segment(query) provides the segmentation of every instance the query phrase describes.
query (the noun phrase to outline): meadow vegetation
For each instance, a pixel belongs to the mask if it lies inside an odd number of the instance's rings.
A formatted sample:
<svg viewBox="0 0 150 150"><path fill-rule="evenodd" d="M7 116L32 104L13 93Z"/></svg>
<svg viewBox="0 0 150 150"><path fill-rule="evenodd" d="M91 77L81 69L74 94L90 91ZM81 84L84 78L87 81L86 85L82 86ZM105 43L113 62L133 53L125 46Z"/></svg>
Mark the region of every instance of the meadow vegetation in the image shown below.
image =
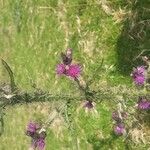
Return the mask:
<svg viewBox="0 0 150 150"><path fill-rule="evenodd" d="M80 108L81 104L85 99L71 101L70 112L74 124L73 133L68 130L64 117L60 116L51 124L47 132L46 143L46 150L78 150L124 150L129 149L147 150L149 147L150 135L149 122L140 129L142 134L138 131L133 133L130 141L121 136L116 136L113 132L112 116L112 111L118 107L115 99L125 99L125 103L127 107L133 106L137 101L138 91L135 87L130 76L132 68L143 63L140 57L140 55L150 56L150 0L129 0L125 1L121 0L29 0L0 0L0 57L6 61L10 65L14 75L17 86L21 91L25 91L31 93L36 89L54 94L64 94L72 96L80 96L80 93L76 85L65 77L59 77L56 73L56 67L61 58L60 53L68 48L73 48L73 53L74 63L79 63L82 67L82 76L87 81L92 80L90 87L94 90L100 90L101 94L96 102L96 115L85 113L84 109ZM56 106L63 105L64 101L61 97L55 101L37 102L25 104L20 104L6 107L4 113L5 131L1 137L0 150L27 150L30 144L30 140L25 134L26 126L30 120L43 122L47 119ZM0 64L0 78L1 86L5 83L9 83L9 77L5 68ZM145 91L141 91L141 94L145 94Z"/></svg>

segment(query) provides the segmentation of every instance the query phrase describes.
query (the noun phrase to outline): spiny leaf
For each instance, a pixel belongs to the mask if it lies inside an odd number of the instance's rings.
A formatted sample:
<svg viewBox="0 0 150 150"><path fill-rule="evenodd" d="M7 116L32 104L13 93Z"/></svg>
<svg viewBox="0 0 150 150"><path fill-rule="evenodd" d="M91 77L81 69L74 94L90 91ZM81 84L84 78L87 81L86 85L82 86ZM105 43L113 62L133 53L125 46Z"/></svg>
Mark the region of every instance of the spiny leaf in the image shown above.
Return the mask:
<svg viewBox="0 0 150 150"><path fill-rule="evenodd" d="M5 62L2 58L2 63L5 68L6 69L8 73L10 78L11 92L15 92L16 90L16 85L14 80L14 76L12 71L10 67L6 62L6 60Z"/></svg>

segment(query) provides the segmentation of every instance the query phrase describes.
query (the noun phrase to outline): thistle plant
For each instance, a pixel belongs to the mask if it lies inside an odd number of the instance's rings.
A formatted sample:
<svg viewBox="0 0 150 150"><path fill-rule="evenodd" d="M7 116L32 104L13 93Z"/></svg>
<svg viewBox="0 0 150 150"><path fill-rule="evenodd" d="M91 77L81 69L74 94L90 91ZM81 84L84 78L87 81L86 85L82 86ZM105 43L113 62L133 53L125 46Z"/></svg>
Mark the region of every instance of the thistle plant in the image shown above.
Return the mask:
<svg viewBox="0 0 150 150"><path fill-rule="evenodd" d="M82 69L81 65L74 63L72 63L73 59L73 50L69 48L69 50L68 48L64 54L62 51L61 55L61 59L62 63L58 64L56 68L56 73L59 75L65 75L65 76L70 78L70 79L75 81L78 86L78 88L83 94L85 98L85 104L84 102L83 107L90 110L94 108L95 105L94 104L92 100L94 99L96 91L93 91L91 90L85 80L83 85L83 81L82 83L79 78L81 77L82 79L81 74Z"/></svg>
<svg viewBox="0 0 150 150"><path fill-rule="evenodd" d="M146 65L144 66L139 66L136 68L134 68L132 73L131 74L132 77L134 82L137 87L139 91L139 95L137 104L137 108L140 110L149 110L150 108L150 101L148 95L149 92L149 88L148 88L150 85L149 81L150 79L150 59L149 61L148 56L147 58L146 56L141 58L145 61ZM140 92L142 91L140 90L144 90L145 95L143 95L141 96Z"/></svg>
<svg viewBox="0 0 150 150"><path fill-rule="evenodd" d="M150 116L149 109L150 111L150 105L149 88L150 84L149 80L150 74L150 61L147 56L142 57L142 58L144 62L143 65L133 68L133 70L131 74L131 76L133 80L133 82L137 90L137 94L134 99L136 98L135 106L131 106L130 108L132 109L127 108L132 112L129 112L129 116L130 120L128 120L128 136L130 140L130 138L136 143L138 143L140 141L144 142L145 140L144 136L145 134L143 130L142 130L145 125L149 119L148 119Z"/></svg>
<svg viewBox="0 0 150 150"><path fill-rule="evenodd" d="M65 105L66 104L62 105L61 105L53 110L49 115L48 119L42 124L34 121L30 121L27 126L25 131L26 135L30 137L31 138L31 142L30 149L34 150L38 149L36 150L45 150L46 145L46 141L45 140L47 135L47 131L49 127L55 119L56 118L64 111Z"/></svg>
<svg viewBox="0 0 150 150"><path fill-rule="evenodd" d="M95 106L94 102L93 101L95 95L93 94L97 92L91 90L85 80L81 82L80 78L82 78L81 76L82 68L80 64L73 63L73 50L69 48L69 50L68 48L64 54L62 51L61 56L61 63L57 65L56 70L57 75L60 76L65 76L71 80L73 80L76 84L78 87L78 88L82 95L84 95L85 101L83 103L82 108L85 108L87 112L88 111L92 111ZM71 115L68 115L68 111L70 106L70 101L67 101L66 113L67 117L67 122L69 125L69 130L71 131L71 135L75 135L74 130L75 132L75 126L71 117ZM76 145L76 149L78 149L77 138L74 139L74 144Z"/></svg>
<svg viewBox="0 0 150 150"><path fill-rule="evenodd" d="M131 76L136 87L138 91L138 95L135 97L137 98L136 107L131 106L132 108L130 109L134 110L135 113L131 113L129 107L127 112L126 110L121 107L121 103L117 105L120 105L120 107L112 113L112 118L114 121L114 133L117 135L125 135L126 131L125 126L128 126L128 128L133 130L129 122L133 122L131 123L135 124L136 121L136 127L141 125L140 124L143 122L144 122L144 117L142 117L142 122L140 122L141 120L141 116L148 114L149 114L150 106L150 102L149 98L148 93L149 92L147 87L149 86L150 68L150 62L148 58L146 57L141 58L144 60L146 65L142 65L135 68L133 68L133 70L131 74ZM139 121L139 123L137 123L138 119ZM130 120L127 119L130 118ZM132 121L131 120L132 117ZM139 119L140 117L140 121ZM135 114L136 113L138 114Z"/></svg>
<svg viewBox="0 0 150 150"><path fill-rule="evenodd" d="M95 112L95 107L98 100L102 98L103 94L100 90L94 91L90 86L90 82L83 80L82 73L83 75L83 69L81 64L74 62L73 55L73 50L69 48L64 52L66 53L61 52L61 61L56 67L56 73L59 77L64 76L70 80L74 82L81 94L79 97L73 97L66 95L55 95L41 91L40 93L37 91L33 93L20 92L16 86L12 70L4 60L1 60L8 73L10 77L10 92L6 92L6 91L2 89L3 94L0 98L0 107L2 111L7 105L12 105L20 103L30 103L36 101L46 101L63 99L65 104L60 107L54 110L50 115L48 119L44 124L40 124L36 122L31 121L27 126L26 131L26 135L31 138L31 144L30 149L36 150L36 149L40 150L44 150L46 146L46 142L45 141L47 133L48 128L54 120L59 112L67 122L69 131L70 131L72 137L75 137L72 144L77 145L77 138L75 136L75 129L76 127L73 121L73 117L71 113L72 105L71 100L77 100L82 101L81 108L86 110L86 111L90 112L94 110ZM129 124L128 125L128 120L131 116L136 117L136 121L138 120L139 116L147 114L149 115L150 105L150 99L148 94L150 85L150 60L146 57L142 57L146 64L146 66L142 65L134 68L131 74L133 81L138 90L138 97L135 93L134 99L136 95L137 100L135 108L131 107L136 111L138 115L133 114L129 112L130 110L123 106L125 102L115 100L116 96L114 93L111 95L110 91L106 92L109 98L114 99L114 102L117 102L117 108L112 112L113 128L114 133L118 136L122 136L128 137L128 128L131 128ZM3 112L1 111L0 117L1 125L4 126L3 119L3 115L2 117ZM130 97L129 92L125 96ZM74 149L78 149L78 145L77 147ZM141 93L142 89L144 92ZM101 63L100 67L103 65Z"/></svg>

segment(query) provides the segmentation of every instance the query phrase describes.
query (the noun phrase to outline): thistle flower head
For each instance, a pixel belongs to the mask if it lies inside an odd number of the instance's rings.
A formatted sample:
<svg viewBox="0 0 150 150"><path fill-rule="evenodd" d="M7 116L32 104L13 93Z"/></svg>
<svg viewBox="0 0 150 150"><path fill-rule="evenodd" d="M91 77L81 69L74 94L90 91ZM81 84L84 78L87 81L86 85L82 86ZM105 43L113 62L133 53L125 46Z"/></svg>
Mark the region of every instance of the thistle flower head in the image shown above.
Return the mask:
<svg viewBox="0 0 150 150"><path fill-rule="evenodd" d="M150 108L150 101L146 100L147 99L140 98L140 100L138 102L138 109L143 110L149 110Z"/></svg>
<svg viewBox="0 0 150 150"><path fill-rule="evenodd" d="M79 77L81 71L81 67L79 65L75 64L70 65L58 64L56 68L56 73L59 75L65 75L70 77L75 78Z"/></svg>
<svg viewBox="0 0 150 150"><path fill-rule="evenodd" d="M61 54L62 59L63 63L63 64L68 65L70 65L72 61L72 48L71 50L70 48L66 50L66 54L62 53Z"/></svg>
<svg viewBox="0 0 150 150"><path fill-rule="evenodd" d="M81 69L80 65L76 64L72 64L72 49L68 49L67 48L66 53L61 53L62 61L63 63L57 65L56 70L57 74L60 75L64 75L74 78L76 78L80 75Z"/></svg>
<svg viewBox="0 0 150 150"><path fill-rule="evenodd" d="M58 64L56 68L56 71L58 75L61 75L65 73L65 65L63 64Z"/></svg>
<svg viewBox="0 0 150 150"><path fill-rule="evenodd" d="M27 127L27 128L26 132L28 137L29 135L32 139L31 147L34 149L38 148L40 150L44 150L45 145L45 141L46 133L45 131L40 132L38 131L42 128L36 123L30 122Z"/></svg>
<svg viewBox="0 0 150 150"><path fill-rule="evenodd" d="M84 105L85 108L89 109L93 109L94 107L94 105L92 101L86 101Z"/></svg>
<svg viewBox="0 0 150 150"><path fill-rule="evenodd" d="M143 85L145 81L145 67L144 66L140 66L136 68L135 67L132 73L131 74L132 77L136 85Z"/></svg>
<svg viewBox="0 0 150 150"><path fill-rule="evenodd" d="M118 124L114 126L114 133L117 135L123 135L125 133L125 129L124 124Z"/></svg>
<svg viewBox="0 0 150 150"><path fill-rule="evenodd" d="M136 76L134 79L135 84L138 85L143 85L145 81L145 77L143 76Z"/></svg>
<svg viewBox="0 0 150 150"><path fill-rule="evenodd" d="M39 148L39 150L43 150L45 146L45 139L44 138L41 138L37 139L37 140L34 146L35 148L35 146Z"/></svg>
<svg viewBox="0 0 150 150"><path fill-rule="evenodd" d="M84 110L87 115L92 115L94 117L98 117L98 113L96 109L96 103L90 100L86 100L82 102L81 102L80 106L77 108L77 112L78 114L80 110Z"/></svg>
<svg viewBox="0 0 150 150"><path fill-rule="evenodd" d="M42 138L38 138L36 139L32 139L32 144L31 145L32 149L34 149L38 148L38 150L44 150L45 144L45 140Z"/></svg>
<svg viewBox="0 0 150 150"><path fill-rule="evenodd" d="M76 78L80 75L81 71L81 67L80 66L76 64L73 64L69 66L67 70L66 68L66 75L72 77L72 78Z"/></svg>
<svg viewBox="0 0 150 150"><path fill-rule="evenodd" d="M145 67L143 66L138 66L135 70L134 72L137 74L144 74L145 70Z"/></svg>
<svg viewBox="0 0 150 150"><path fill-rule="evenodd" d="M33 122L31 122L27 125L27 129L26 132L28 136L31 136L36 133L36 131L40 128L38 124Z"/></svg>

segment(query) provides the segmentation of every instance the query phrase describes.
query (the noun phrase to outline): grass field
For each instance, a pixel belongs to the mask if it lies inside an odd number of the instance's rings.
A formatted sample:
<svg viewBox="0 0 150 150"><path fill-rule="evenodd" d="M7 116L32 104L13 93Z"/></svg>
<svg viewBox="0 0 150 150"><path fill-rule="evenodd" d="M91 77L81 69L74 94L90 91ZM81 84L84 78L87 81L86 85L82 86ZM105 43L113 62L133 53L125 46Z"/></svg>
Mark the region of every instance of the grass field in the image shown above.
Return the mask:
<svg viewBox="0 0 150 150"><path fill-rule="evenodd" d="M39 88L54 93L65 93L73 94L78 92L76 87L65 77L60 78L56 75L55 70L56 65L60 62L60 53L69 47L73 49L74 59L82 65L84 78L87 79L91 78L101 63L104 58L104 63L101 69L97 71L93 82L93 87L119 86L121 84L128 88L133 86L129 75L133 66L141 62L135 59L142 51L146 51L146 54L150 55L148 51L150 44L150 0L141 1L139 0L134 1L112 0L0 0L0 57L9 63L14 73L16 82L18 87L23 90L30 91L34 90L32 86L34 84ZM118 138L112 135L111 114L112 107L110 107L112 102L106 102L97 106L97 110L99 114L97 118L91 116L87 116L83 111L74 114L77 127L76 132L78 147L81 150L109 150L123 150L127 149L125 143L122 138ZM24 135L25 128L28 121L33 119L38 120L45 119L48 114L52 109L52 103L45 102L37 104L25 105L10 107L6 109L5 124L5 131L1 138L0 147L1 150L26 150L30 143L29 138ZM71 136L64 126L61 139L56 137L55 129L49 129L46 141L47 145L46 150L66 150L75 149L75 147L71 142ZM8 82L8 77L2 65L0 65L0 82ZM140 144L136 145L132 144L132 149L147 150L148 148L146 144ZM79 103L75 103L75 110Z"/></svg>

